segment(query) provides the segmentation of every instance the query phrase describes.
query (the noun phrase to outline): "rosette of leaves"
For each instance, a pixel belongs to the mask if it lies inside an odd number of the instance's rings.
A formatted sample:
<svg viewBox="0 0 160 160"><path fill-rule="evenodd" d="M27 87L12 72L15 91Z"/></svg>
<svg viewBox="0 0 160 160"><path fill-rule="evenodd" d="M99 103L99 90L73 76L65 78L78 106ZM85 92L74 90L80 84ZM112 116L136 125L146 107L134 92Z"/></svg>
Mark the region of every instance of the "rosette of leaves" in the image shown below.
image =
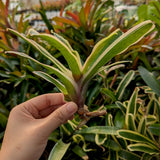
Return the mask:
<svg viewBox="0 0 160 160"><path fill-rule="evenodd" d="M106 114L106 110L99 110L96 112L90 112L85 104L85 100L88 86L90 81L96 74L105 69L105 65L115 56L124 52L132 45L136 43L142 39L146 35L154 29L154 24L149 20L141 23L132 28L125 33L124 33L118 29L112 33L107 37L99 41L94 47L90 55L82 66L80 56L77 51L73 50L67 40L57 34L52 35L48 34L41 34L32 29L29 30L27 36L23 35L16 31L8 28L8 32L10 32L21 38L29 44L34 48L40 53L52 62L53 62L53 65L48 65L38 61L27 54L19 52L13 51L9 51L6 53L11 53L28 59L42 66L56 76L54 77L45 72L39 71L34 71L35 74L56 85L59 90L68 98L74 102L78 105L78 113L82 119L88 120L92 117ZM44 48L35 41L39 39L45 43L57 48L61 53L65 59L69 67L67 67L59 61L53 56Z"/></svg>

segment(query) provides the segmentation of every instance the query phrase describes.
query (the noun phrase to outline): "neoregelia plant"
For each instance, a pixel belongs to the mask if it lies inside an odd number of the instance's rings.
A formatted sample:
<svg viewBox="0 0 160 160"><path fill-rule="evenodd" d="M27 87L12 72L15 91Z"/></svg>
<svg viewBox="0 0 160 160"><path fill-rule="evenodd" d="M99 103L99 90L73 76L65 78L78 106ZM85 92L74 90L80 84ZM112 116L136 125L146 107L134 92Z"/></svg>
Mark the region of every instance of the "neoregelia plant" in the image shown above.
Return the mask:
<svg viewBox="0 0 160 160"><path fill-rule="evenodd" d="M154 29L154 24L149 20L141 23L137 25L125 33L123 33L118 29L112 33L107 37L98 42L93 49L92 52L83 65L82 64L79 55L77 51L73 50L69 43L62 37L56 34L52 35L48 34L41 34L32 29L29 30L27 36L25 36L12 29L8 29L8 31L17 36L21 38L33 47L40 53L47 58L52 62L53 62L54 66L50 66L46 64L40 62L28 55L27 54L13 51L8 51L7 53L13 53L20 56L31 60L49 70L57 76L59 80L54 78L48 74L41 71L34 71L35 74L56 85L59 90L66 95L73 101L78 105L78 113L82 119L86 119L87 120L94 116L103 115L106 113L105 110L94 112L89 112L85 104L85 99L88 85L91 79L98 73L103 70L105 65L115 56L122 53L128 49L132 45L136 43L142 39L146 35ZM57 48L61 53L65 59L68 64L69 68L67 68L44 48L33 39L38 39L36 38L40 39L48 44Z"/></svg>

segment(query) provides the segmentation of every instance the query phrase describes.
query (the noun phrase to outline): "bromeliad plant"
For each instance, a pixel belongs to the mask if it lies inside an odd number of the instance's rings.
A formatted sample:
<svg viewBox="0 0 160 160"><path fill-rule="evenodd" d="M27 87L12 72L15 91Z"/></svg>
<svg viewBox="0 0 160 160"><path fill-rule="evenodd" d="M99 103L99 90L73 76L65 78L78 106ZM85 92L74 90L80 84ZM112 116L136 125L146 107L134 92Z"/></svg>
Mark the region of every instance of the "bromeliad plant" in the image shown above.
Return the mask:
<svg viewBox="0 0 160 160"><path fill-rule="evenodd" d="M85 104L85 100L87 92L87 88L91 79L98 73L106 68L106 64L116 55L126 51L130 46L136 43L142 39L146 35L154 29L154 24L149 20L141 23L137 25L125 33L124 33L118 29L112 33L107 37L98 42L93 49L92 52L83 65L82 65L80 57L77 51L73 50L67 40L57 34L52 35L48 34L41 34L32 29L30 29L27 36L25 36L12 29L7 29L7 31L12 33L21 38L29 44L48 59L55 65L51 66L40 62L28 55L24 53L12 51L8 51L7 53L11 53L28 59L42 66L57 77L53 77L46 72L38 71L34 71L35 74L56 85L59 90L70 100L74 101L78 106L78 113L82 119L86 122L91 118L97 116L105 115L107 111L99 109L98 111L90 112ZM69 67L67 67L64 65L53 56L44 48L35 41L42 40L46 45L50 45L57 48L61 53L65 59Z"/></svg>

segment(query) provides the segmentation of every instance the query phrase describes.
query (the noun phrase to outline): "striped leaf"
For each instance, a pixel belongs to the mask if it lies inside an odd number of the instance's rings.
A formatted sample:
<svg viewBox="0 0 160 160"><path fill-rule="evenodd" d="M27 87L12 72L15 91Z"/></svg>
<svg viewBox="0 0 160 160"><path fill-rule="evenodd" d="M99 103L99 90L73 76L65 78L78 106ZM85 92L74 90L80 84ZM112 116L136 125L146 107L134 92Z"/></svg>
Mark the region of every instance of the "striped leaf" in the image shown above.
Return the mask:
<svg viewBox="0 0 160 160"><path fill-rule="evenodd" d="M70 145L70 143L67 144L65 143L60 139L55 145L51 151L49 156L48 160L61 160L65 154Z"/></svg>
<svg viewBox="0 0 160 160"><path fill-rule="evenodd" d="M98 70L99 68L103 66L110 60L115 56L124 52L132 45L136 43L141 40L144 36L154 29L155 26L154 25L150 20L146 21L145 21L137 25L122 35L118 38L111 44L109 46L106 44L108 46L103 52L101 55L97 54L95 54L100 56L96 57L98 58L93 60L95 62L89 63L92 64L90 68L87 71L86 67L89 60L92 55L97 50L94 48L92 53L88 58L85 65L84 66L83 70L83 74L85 73L84 77L83 78L83 83L85 83L91 79ZM100 45L103 40L102 39L99 43L99 45ZM96 48L98 47L97 45Z"/></svg>
<svg viewBox="0 0 160 160"><path fill-rule="evenodd" d="M75 80L79 80L79 79L81 76L81 65L80 60L81 59L77 58L77 53L75 56L75 54L73 54L77 52L73 52L73 48L72 50L71 47L68 47L68 42L67 44L63 42L61 37L61 39L59 38L60 36L57 38L57 36L55 36L48 34L35 34L35 32L29 32L30 36L33 37L40 38L45 41L52 46L53 46L59 50L64 57L68 64L70 68L75 79Z"/></svg>
<svg viewBox="0 0 160 160"><path fill-rule="evenodd" d="M69 94L70 92L71 97L74 97L76 94L76 89L75 91L76 86L75 81L62 72L56 68L42 63L33 58L26 54L20 52L8 51L6 53L14 54L28 59L38 64L51 71L60 79L66 88L68 92Z"/></svg>
<svg viewBox="0 0 160 160"><path fill-rule="evenodd" d="M141 157L138 155L132 152L126 150L122 150L118 152L120 158L122 158L124 160L135 160L133 159L137 160L141 160Z"/></svg>
<svg viewBox="0 0 160 160"><path fill-rule="evenodd" d="M64 85L57 80L51 76L44 72L38 71L34 71L33 73L39 76L49 82L55 85L63 94L67 95L68 94L66 89Z"/></svg>
<svg viewBox="0 0 160 160"><path fill-rule="evenodd" d="M131 141L145 143L150 145L156 149L157 149L157 147L154 142L147 137L137 132L128 130L118 130L120 131L116 131L118 132L118 136L120 136L120 137Z"/></svg>
<svg viewBox="0 0 160 160"><path fill-rule="evenodd" d="M160 123L156 123L158 124L153 124L149 126L149 128L150 132L154 135L160 136Z"/></svg>
<svg viewBox="0 0 160 160"><path fill-rule="evenodd" d="M135 74L136 73L132 70L128 72L124 77L120 83L116 91L116 95L118 100L121 100L123 96L124 92L126 88L133 78Z"/></svg>
<svg viewBox="0 0 160 160"><path fill-rule="evenodd" d="M83 73L85 74L91 67L95 62L98 57L107 49L107 46L108 48L110 44L111 45L118 37L122 35L122 33L118 28L117 30L112 33L112 34L98 42L93 49L92 52L86 61L83 67Z"/></svg>
<svg viewBox="0 0 160 160"><path fill-rule="evenodd" d="M144 135L146 134L146 118L144 117L142 117L139 123L138 128L138 132Z"/></svg>
<svg viewBox="0 0 160 160"><path fill-rule="evenodd" d="M90 127L82 129L76 132L76 134L102 134L113 135L117 135L118 128L117 127L105 126L96 126L94 127Z"/></svg>
<svg viewBox="0 0 160 160"><path fill-rule="evenodd" d="M154 156L147 153L144 153L141 158L141 160L152 160L153 157Z"/></svg>
<svg viewBox="0 0 160 160"><path fill-rule="evenodd" d="M55 58L44 48L40 45L34 41L24 36L20 33L12 29L8 28L7 30L13 34L21 38L30 45L34 48L45 57L49 59L53 64L63 72L68 72L66 73L71 74L69 70L63 65Z"/></svg>
<svg viewBox="0 0 160 160"><path fill-rule="evenodd" d="M128 149L131 151L137 151L151 154L157 154L158 150L157 150L151 146L146 144L141 143L138 143L134 144L128 145Z"/></svg>
<svg viewBox="0 0 160 160"><path fill-rule="evenodd" d="M159 96L160 96L160 83L153 74L143 67L141 65L138 69L139 71L141 76L147 85Z"/></svg>
<svg viewBox="0 0 160 160"><path fill-rule="evenodd" d="M123 105L120 101L116 101L115 103L120 110L121 110L124 115L126 114L126 109L125 105Z"/></svg>
<svg viewBox="0 0 160 160"><path fill-rule="evenodd" d="M136 105L137 101L137 100L139 88L135 88L135 89L129 101L129 103L127 107L127 114L130 114L128 113L135 115L136 113L137 107L137 103Z"/></svg>
<svg viewBox="0 0 160 160"><path fill-rule="evenodd" d="M127 129L131 130L136 131L135 119L133 115L134 114L127 114L125 121L126 119L126 125Z"/></svg>
<svg viewBox="0 0 160 160"><path fill-rule="evenodd" d="M85 151L84 153L84 150L78 145L77 145L71 150L82 159L84 160L89 159L88 155L87 155Z"/></svg>

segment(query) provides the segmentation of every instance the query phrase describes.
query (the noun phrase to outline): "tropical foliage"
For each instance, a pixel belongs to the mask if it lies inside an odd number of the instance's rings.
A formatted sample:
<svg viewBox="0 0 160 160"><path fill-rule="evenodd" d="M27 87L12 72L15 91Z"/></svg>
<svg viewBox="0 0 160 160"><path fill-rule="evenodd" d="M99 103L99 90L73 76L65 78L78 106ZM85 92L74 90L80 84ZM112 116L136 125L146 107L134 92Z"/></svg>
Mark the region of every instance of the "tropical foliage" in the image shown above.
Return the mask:
<svg viewBox="0 0 160 160"><path fill-rule="evenodd" d="M51 92L63 92L67 101L71 100L78 104L79 109L73 120L61 126L50 135L47 147L41 159L55 160L66 159L92 159L96 160L103 159L115 160L114 159L160 160L160 84L159 25L159 1L151 1L148 5L144 4L139 6L137 10L137 17L128 17L128 11L117 12L113 1L104 1L100 0L92 1L78 1L61 10L60 16L55 18L51 21L47 19L43 3L39 3L41 7L39 11L48 29L47 33L39 33L30 27L23 14L18 22L15 20L16 10L8 12L9 0L5 4L0 0L0 13L2 18L0 21L0 31L1 35L0 48L0 140L2 140L8 116L10 111L15 105L40 94ZM3 15L8 14L9 19ZM128 4L134 1L127 1Z"/></svg>

